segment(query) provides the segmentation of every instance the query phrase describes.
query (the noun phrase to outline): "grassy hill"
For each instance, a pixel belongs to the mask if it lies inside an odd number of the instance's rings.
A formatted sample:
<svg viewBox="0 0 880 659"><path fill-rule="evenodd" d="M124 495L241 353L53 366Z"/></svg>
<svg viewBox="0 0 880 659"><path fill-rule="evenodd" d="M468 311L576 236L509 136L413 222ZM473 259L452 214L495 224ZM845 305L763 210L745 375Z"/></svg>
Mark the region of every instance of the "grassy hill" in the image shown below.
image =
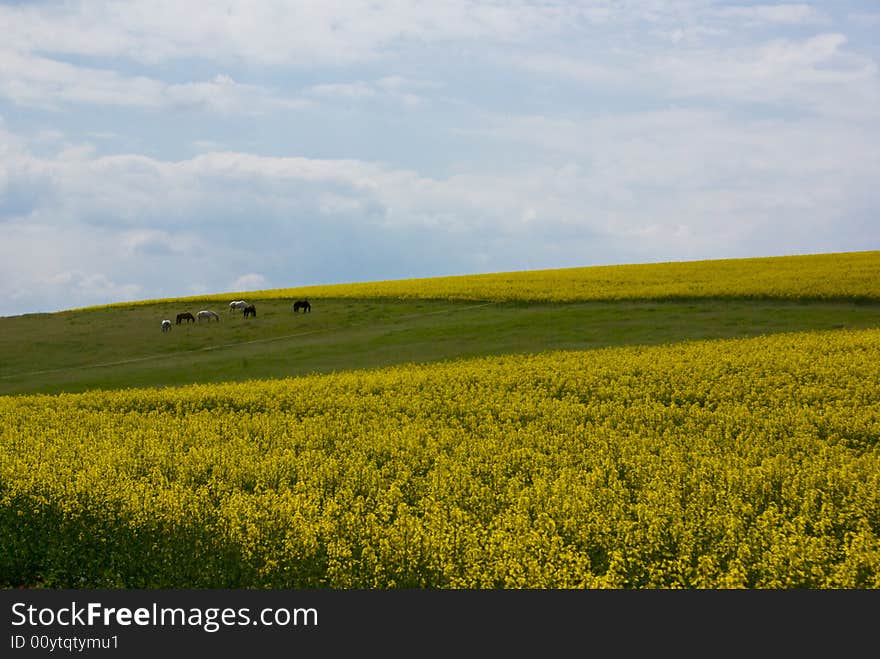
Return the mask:
<svg viewBox="0 0 880 659"><path fill-rule="evenodd" d="M578 268L300 288L112 304L53 313L0 318L0 394L77 392L91 390L274 378L467 357L632 345L657 345L688 340L745 337L782 332L880 326L880 251L841 254ZM214 309L221 315L220 323L177 324L169 334L160 332L160 320L203 308ZM257 304L258 315L251 319L227 310L228 301L242 297ZM314 306L311 314L293 313L292 300L308 296Z"/></svg>

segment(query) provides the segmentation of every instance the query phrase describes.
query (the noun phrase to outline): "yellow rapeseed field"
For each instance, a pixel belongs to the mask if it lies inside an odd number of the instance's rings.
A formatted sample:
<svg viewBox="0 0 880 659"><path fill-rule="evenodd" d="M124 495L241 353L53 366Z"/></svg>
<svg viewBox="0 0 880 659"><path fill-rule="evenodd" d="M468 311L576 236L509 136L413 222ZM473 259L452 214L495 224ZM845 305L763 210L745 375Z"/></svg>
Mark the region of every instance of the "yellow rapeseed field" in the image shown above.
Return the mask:
<svg viewBox="0 0 880 659"><path fill-rule="evenodd" d="M647 299L660 300L691 298L751 298L839 300L880 300L880 251L855 252L791 256L587 267L412 279L251 291L246 294L249 300L273 298L372 298L567 302ZM181 299L228 301L239 298L242 294L235 292L219 295L205 295ZM155 302L146 299L141 304Z"/></svg>
<svg viewBox="0 0 880 659"><path fill-rule="evenodd" d="M501 357L259 382L42 396L0 397L0 584L58 587L470 588L878 588L880 580L880 330L842 330L747 339ZM501 275L482 281L479 296L532 287L528 296L587 296L604 276L594 273L557 286L536 276L526 284ZM848 293L877 297L877 281L863 281L856 263L844 289L835 280L812 292L819 296ZM607 270L608 295L624 296L639 280L639 268ZM714 290L712 280L687 283L684 266L670 267L669 294ZM443 296L470 296L473 279ZM877 253L865 256L865 269L876 266ZM778 282L794 275L778 267Z"/></svg>

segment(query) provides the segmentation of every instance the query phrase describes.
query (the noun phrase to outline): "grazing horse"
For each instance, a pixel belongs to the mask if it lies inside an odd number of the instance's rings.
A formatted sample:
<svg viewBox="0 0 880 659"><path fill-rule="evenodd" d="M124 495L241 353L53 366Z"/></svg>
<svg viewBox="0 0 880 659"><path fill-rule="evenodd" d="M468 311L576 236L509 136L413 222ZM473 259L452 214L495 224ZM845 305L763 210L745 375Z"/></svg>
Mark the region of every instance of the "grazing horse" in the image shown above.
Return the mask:
<svg viewBox="0 0 880 659"><path fill-rule="evenodd" d="M207 320L209 323L212 318L213 319L219 322L220 318L216 312L209 310L202 310L197 313L198 321Z"/></svg>
<svg viewBox="0 0 880 659"><path fill-rule="evenodd" d="M188 322L196 322L195 317L189 312L186 312L177 314L176 319L176 324L181 324L181 322L185 320Z"/></svg>
<svg viewBox="0 0 880 659"><path fill-rule="evenodd" d="M299 309L303 309L303 313L311 311L311 306L308 300L297 300L293 305L293 310L295 313L299 311Z"/></svg>
<svg viewBox="0 0 880 659"><path fill-rule="evenodd" d="M161 325L162 331L163 332L171 331L172 327L172 324L170 320L166 319L165 319L161 321Z"/></svg>
<svg viewBox="0 0 880 659"><path fill-rule="evenodd" d="M229 308L230 312L244 309L248 306L245 300L236 300L229 303Z"/></svg>
<svg viewBox="0 0 880 659"><path fill-rule="evenodd" d="M244 317L252 316L256 317L256 312L255 307L253 304L249 304L244 307L244 311L243 313Z"/></svg>

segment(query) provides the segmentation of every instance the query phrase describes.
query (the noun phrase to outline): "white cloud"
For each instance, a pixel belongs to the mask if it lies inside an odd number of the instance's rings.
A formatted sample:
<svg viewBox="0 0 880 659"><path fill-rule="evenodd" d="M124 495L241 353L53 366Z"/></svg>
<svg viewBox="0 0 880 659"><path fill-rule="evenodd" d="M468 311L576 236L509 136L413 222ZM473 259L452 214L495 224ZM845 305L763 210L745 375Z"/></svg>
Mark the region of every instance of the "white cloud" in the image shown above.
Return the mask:
<svg viewBox="0 0 880 659"><path fill-rule="evenodd" d="M238 83L226 74L218 74L210 80L173 84L143 76L127 76L112 70L78 66L42 57L22 54L6 49L0 51L0 96L4 96L17 104L57 110L64 104L84 104L117 107L137 107L151 109L203 109L220 113L256 114L273 109L300 109L310 106L307 101L293 97L284 97L260 87Z"/></svg>
<svg viewBox="0 0 880 659"><path fill-rule="evenodd" d="M100 301L107 300L137 300L143 293L142 286L135 284L120 284L109 279L104 273L96 272L71 271L58 273L42 281L49 286L71 292L71 302L76 301L80 304L84 302L88 303L94 300Z"/></svg>
<svg viewBox="0 0 880 659"><path fill-rule="evenodd" d="M803 40L779 39L756 46L746 46L723 50L699 50L656 57L649 68L657 79L669 85L667 92L672 98L710 98L757 104L781 105L799 110L852 118L877 118L880 110L880 80L877 75L877 65L872 59L845 51L846 35L826 32Z"/></svg>
<svg viewBox="0 0 880 659"><path fill-rule="evenodd" d="M729 45L723 40L713 43L687 36L692 33L678 28L663 35L677 44L673 48L621 48L609 53L587 52L579 55L551 53L508 56L504 61L521 70L575 83L600 96L627 94L642 99L734 104L773 107L794 113L816 113L855 119L876 119L880 114L880 80L876 59L851 47L847 35L837 32L825 32L801 38L780 38Z"/></svg>
<svg viewBox="0 0 880 659"><path fill-rule="evenodd" d="M0 305L0 315L25 311L48 311L123 300L141 299L147 289L141 282L132 280L124 281L124 274L114 267L118 257L114 254L117 244L89 227L41 224L29 221L20 223L5 223L4 228L3 260L0 264L0 294L5 299ZM109 273L114 272L123 277L121 281Z"/></svg>
<svg viewBox="0 0 880 659"><path fill-rule="evenodd" d="M317 101L327 100L348 103L381 100L390 100L398 103L407 108L417 108L422 107L428 103L422 92L436 89L439 85L427 81L413 80L400 76L388 76L372 81L359 80L347 82L331 83L325 83L311 86L302 92L304 96Z"/></svg>
<svg viewBox="0 0 880 659"><path fill-rule="evenodd" d="M361 99L367 97L373 97L377 93L374 85L363 81L356 81L347 83L327 83L313 86L305 91L306 94L321 97L352 99Z"/></svg>
<svg viewBox="0 0 880 659"><path fill-rule="evenodd" d="M122 57L149 63L181 58L203 58L221 61L242 60L274 66L311 66L317 63L348 64L375 58L399 42L492 39L510 41L561 29L573 18L595 16L595 8L552 3L535 5L525 2L486 4L460 0L414 3L402 0L379 3L363 0L327 0L323 2L251 2L231 0L219 12L217 5L206 0L183 3L163 0L148 2L129 2L121 6L112 2L80 2L0 7L0 28L6 36L8 45L18 50L107 57Z"/></svg>
<svg viewBox="0 0 880 659"><path fill-rule="evenodd" d="M262 275L258 273L247 273L236 278L229 286L229 291L250 291L266 289L269 287L267 279Z"/></svg>
<svg viewBox="0 0 880 659"><path fill-rule="evenodd" d="M827 22L826 17L811 5L802 3L794 4L755 5L739 6L728 6L717 9L718 16L727 19L738 19L750 24L772 24L776 23L789 24L814 24Z"/></svg>
<svg viewBox="0 0 880 659"><path fill-rule="evenodd" d="M530 179L508 184L512 203L539 209L539 215L596 231L607 238L644 235L646 229L665 236L650 240L651 247L668 254L684 250L709 253L723 245L730 249L781 234L780 227L788 227L788 241L815 242L814 251L823 251L821 236L849 236L850 244L870 244L878 236L861 234L859 217L878 200L871 180L880 174L880 136L868 136L858 125L826 119L744 121L716 111L672 110L666 111L567 119L540 117L487 117L485 131L505 144L515 139L542 149L546 155L535 162L570 162L566 167L533 170ZM763 253L774 253L773 238L768 238ZM482 190L505 189L498 185L483 184Z"/></svg>
<svg viewBox="0 0 880 659"><path fill-rule="evenodd" d="M582 83L616 88L621 87L632 87L637 85L638 81L629 76L625 67L618 64L610 64L595 61L587 57L576 57L554 54L538 54L526 56L513 56L508 59L510 64L530 72L538 74L548 74L553 76L572 79Z"/></svg>
<svg viewBox="0 0 880 659"><path fill-rule="evenodd" d="M122 232L119 237L124 256L137 258L162 256L189 255L204 247L202 241L190 234L173 234L167 231L146 228Z"/></svg>

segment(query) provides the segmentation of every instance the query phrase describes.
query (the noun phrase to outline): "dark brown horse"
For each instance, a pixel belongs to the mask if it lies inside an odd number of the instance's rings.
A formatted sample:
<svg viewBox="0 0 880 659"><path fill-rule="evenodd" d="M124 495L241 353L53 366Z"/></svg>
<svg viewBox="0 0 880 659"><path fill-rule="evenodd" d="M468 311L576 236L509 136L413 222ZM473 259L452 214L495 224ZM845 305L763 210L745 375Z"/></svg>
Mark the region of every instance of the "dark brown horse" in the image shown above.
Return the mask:
<svg viewBox="0 0 880 659"><path fill-rule="evenodd" d="M176 319L176 324L181 324L181 322L185 320L188 322L196 322L195 317L189 312L186 312L177 314Z"/></svg>
<svg viewBox="0 0 880 659"><path fill-rule="evenodd" d="M249 304L244 307L243 313L245 318L249 316L256 316L256 312L255 307L253 304Z"/></svg>
<svg viewBox="0 0 880 659"><path fill-rule="evenodd" d="M304 313L311 311L311 305L308 300L297 300L293 305L293 310L295 313L302 309Z"/></svg>

